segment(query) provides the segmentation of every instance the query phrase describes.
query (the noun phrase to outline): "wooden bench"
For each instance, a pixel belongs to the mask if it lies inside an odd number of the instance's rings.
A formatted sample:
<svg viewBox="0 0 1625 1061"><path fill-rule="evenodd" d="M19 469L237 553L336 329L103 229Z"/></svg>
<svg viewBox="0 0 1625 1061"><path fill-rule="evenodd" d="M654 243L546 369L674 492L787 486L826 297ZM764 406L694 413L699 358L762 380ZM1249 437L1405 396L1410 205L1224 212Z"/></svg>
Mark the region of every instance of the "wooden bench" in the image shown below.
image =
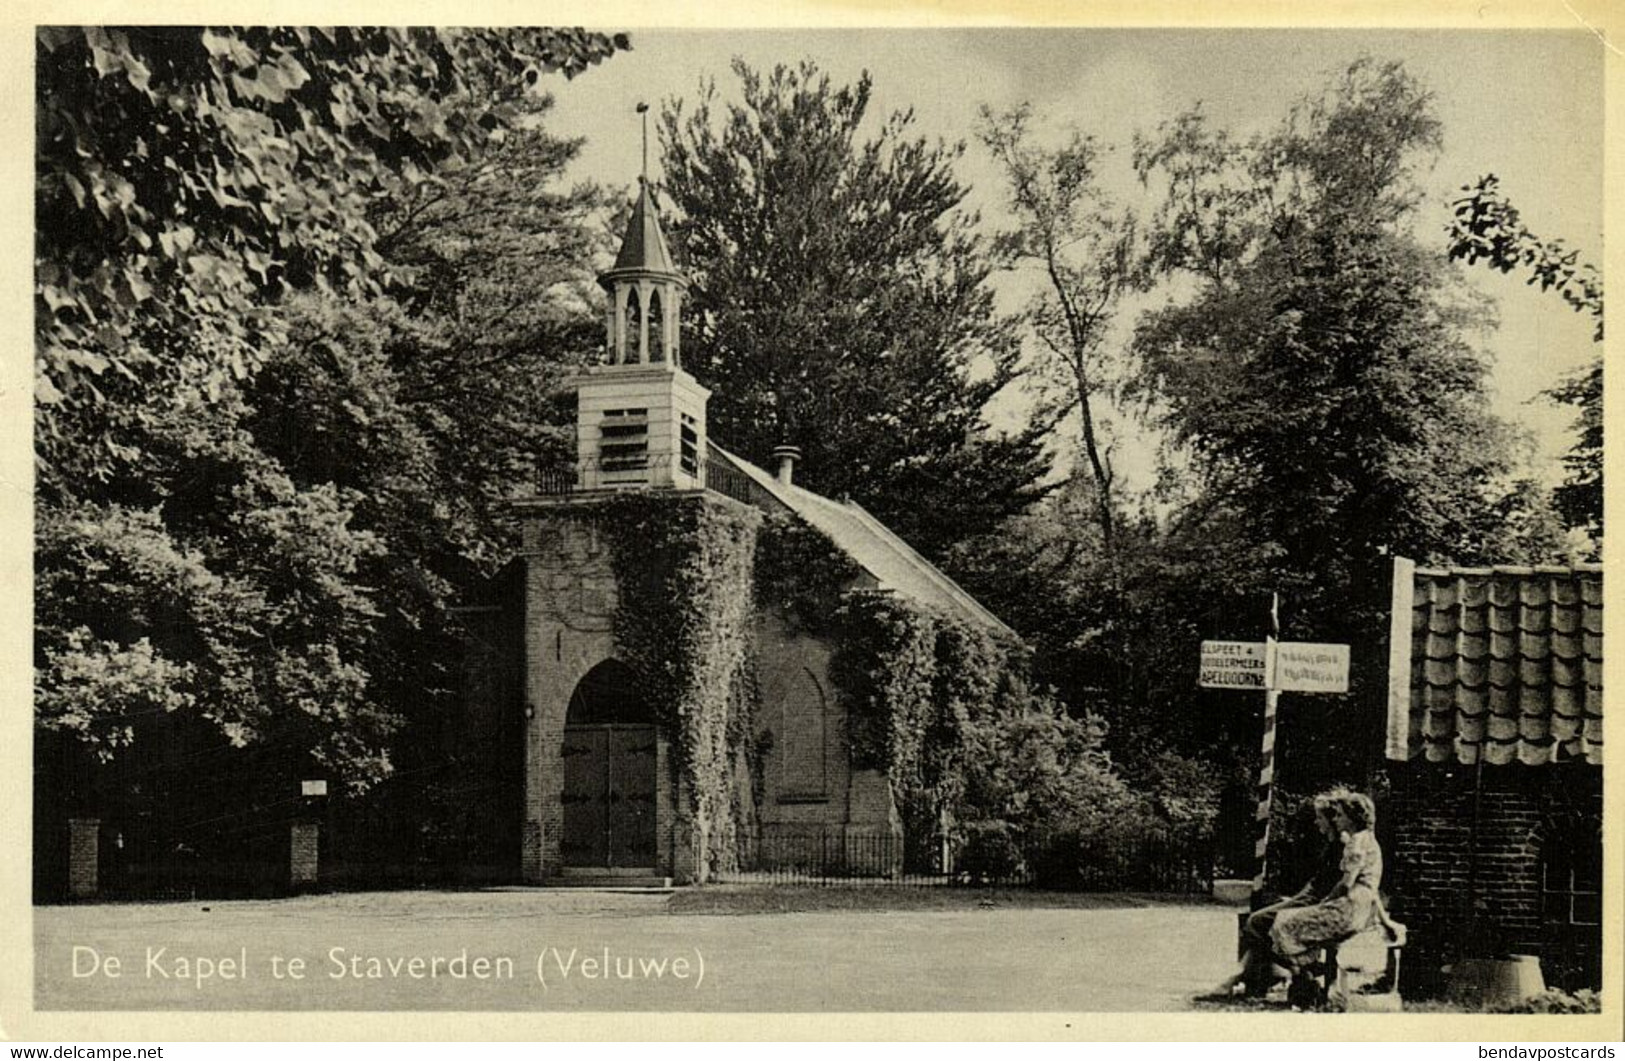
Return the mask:
<svg viewBox="0 0 1625 1061"><path fill-rule="evenodd" d="M1399 981L1404 942L1391 939L1381 927L1365 930L1377 933L1383 938L1385 955L1384 970L1378 982L1385 985L1386 990L1373 994L1358 993L1350 987L1349 970L1341 962L1341 950L1365 933L1355 936L1341 944L1327 947L1322 952L1322 960L1294 979L1289 988L1289 1001L1303 1009L1324 1008L1335 993L1345 1011L1398 1012L1401 1008Z"/></svg>

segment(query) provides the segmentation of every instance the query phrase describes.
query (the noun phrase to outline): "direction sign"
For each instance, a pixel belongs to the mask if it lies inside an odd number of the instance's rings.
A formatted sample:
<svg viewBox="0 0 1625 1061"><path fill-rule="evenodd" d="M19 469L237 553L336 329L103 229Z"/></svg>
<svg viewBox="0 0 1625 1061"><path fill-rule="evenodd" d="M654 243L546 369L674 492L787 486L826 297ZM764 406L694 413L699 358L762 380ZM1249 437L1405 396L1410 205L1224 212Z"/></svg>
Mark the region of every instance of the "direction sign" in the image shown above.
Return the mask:
<svg viewBox="0 0 1625 1061"><path fill-rule="evenodd" d="M1278 691L1321 693L1347 693L1349 678L1349 646L1344 644L1328 644L1281 642L1276 645L1275 686Z"/></svg>
<svg viewBox="0 0 1625 1061"><path fill-rule="evenodd" d="M1248 689L1266 690L1267 665L1265 644L1261 642L1203 641L1201 645L1201 656L1198 685L1209 688Z"/></svg>

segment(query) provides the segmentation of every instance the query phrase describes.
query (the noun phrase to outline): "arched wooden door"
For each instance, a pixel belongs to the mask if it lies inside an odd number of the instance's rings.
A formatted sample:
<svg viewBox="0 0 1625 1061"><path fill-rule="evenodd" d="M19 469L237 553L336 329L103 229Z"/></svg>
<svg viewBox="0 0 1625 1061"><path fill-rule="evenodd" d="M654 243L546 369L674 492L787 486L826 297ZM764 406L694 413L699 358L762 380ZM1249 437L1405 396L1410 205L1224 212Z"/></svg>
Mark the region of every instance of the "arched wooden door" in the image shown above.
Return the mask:
<svg viewBox="0 0 1625 1061"><path fill-rule="evenodd" d="M561 855L564 866L573 868L650 869L656 865L656 793L657 734L650 709L637 691L630 669L618 661L610 660L593 667L578 684L567 710L563 748L563 826Z"/></svg>

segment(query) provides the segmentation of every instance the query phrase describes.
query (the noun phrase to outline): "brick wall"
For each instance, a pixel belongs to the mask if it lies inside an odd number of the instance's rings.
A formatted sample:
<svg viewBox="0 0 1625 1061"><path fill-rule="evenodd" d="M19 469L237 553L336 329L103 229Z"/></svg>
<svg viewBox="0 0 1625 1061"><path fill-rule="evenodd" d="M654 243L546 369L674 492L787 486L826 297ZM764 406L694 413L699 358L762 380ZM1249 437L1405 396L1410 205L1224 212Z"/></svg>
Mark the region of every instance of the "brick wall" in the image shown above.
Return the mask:
<svg viewBox="0 0 1625 1061"><path fill-rule="evenodd" d="M800 868L821 862L857 868L866 873L889 873L893 859L900 863L902 828L887 780L877 771L853 771L845 736L846 716L830 675L831 645L805 632L793 629L780 617L764 613L758 620L760 712L757 729L772 747L765 759L761 811L761 840L753 868L765 870ZM813 711L823 714L819 719L804 717Z"/></svg>
<svg viewBox="0 0 1625 1061"><path fill-rule="evenodd" d="M570 698L581 678L595 665L616 655L613 626L618 594L610 546L584 508L591 500L535 506L525 520L524 663L523 695L526 719L524 819L520 861L523 880L537 883L556 874L561 866L563 728ZM779 617L763 615L758 622L758 686L762 694L758 734L770 742L757 802L745 758L735 764L735 794L740 832L780 836L835 836L838 849L848 836L861 843L850 855L874 861L871 849L889 851L883 840L901 836L901 827L886 779L875 772L851 772L844 736L844 718L829 678L830 645L786 625ZM674 750L662 734L656 770L657 870L683 882L705 875L695 853L706 845L687 813ZM804 714L816 708L822 715L814 720Z"/></svg>
<svg viewBox="0 0 1625 1061"><path fill-rule="evenodd" d="M1483 766L1417 763L1389 764L1390 795L1382 805L1379 828L1387 855L1384 889L1395 917L1409 925L1411 942L1407 950L1407 993L1434 994L1445 985L1441 968L1461 958L1513 953L1540 955L1547 982L1567 987L1594 986L1600 962L1600 928L1559 923L1543 916L1541 867L1545 845L1584 842L1586 820L1601 813L1601 770L1583 764Z"/></svg>
<svg viewBox="0 0 1625 1061"><path fill-rule="evenodd" d="M757 623L759 711L757 719L758 736L770 747L763 761L762 820L767 823L838 824L846 819L847 789L847 757L844 738L844 715L829 676L830 645L792 627L777 615L761 614Z"/></svg>
<svg viewBox="0 0 1625 1061"><path fill-rule="evenodd" d="M563 732L570 699L582 677L596 665L616 656L613 624L619 596L609 544L586 512L566 504L534 512L525 525L524 703L527 713L524 812L520 871L525 882L538 883L557 874L562 866L561 847L563 823ZM704 838L694 836L670 735L661 732L657 740L656 781L656 871L685 883L702 874L694 852Z"/></svg>
<svg viewBox="0 0 1625 1061"><path fill-rule="evenodd" d="M570 698L579 680L596 664L614 656L613 618L617 600L609 545L586 516L562 506L526 521L525 645L526 769L521 861L523 878L535 884L557 873L561 865L563 763L562 752L563 728Z"/></svg>

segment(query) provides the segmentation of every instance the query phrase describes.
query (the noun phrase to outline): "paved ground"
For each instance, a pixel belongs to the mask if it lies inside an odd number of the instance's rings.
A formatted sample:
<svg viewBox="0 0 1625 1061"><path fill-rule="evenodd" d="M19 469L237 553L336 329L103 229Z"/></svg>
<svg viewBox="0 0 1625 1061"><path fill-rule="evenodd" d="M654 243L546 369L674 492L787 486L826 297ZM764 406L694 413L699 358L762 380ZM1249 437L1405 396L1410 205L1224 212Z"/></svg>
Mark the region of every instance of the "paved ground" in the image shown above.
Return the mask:
<svg viewBox="0 0 1625 1061"><path fill-rule="evenodd" d="M1226 974L1234 944L1234 912L1220 905L1123 905L1098 909L973 909L938 911L851 911L713 916L671 914L665 896L600 892L518 891L467 893L368 893L272 901L43 907L36 910L36 1009L214 1009L676 1011L1167 1011L1189 1009L1191 997ZM304 959L304 979L292 978L294 958Z"/></svg>

